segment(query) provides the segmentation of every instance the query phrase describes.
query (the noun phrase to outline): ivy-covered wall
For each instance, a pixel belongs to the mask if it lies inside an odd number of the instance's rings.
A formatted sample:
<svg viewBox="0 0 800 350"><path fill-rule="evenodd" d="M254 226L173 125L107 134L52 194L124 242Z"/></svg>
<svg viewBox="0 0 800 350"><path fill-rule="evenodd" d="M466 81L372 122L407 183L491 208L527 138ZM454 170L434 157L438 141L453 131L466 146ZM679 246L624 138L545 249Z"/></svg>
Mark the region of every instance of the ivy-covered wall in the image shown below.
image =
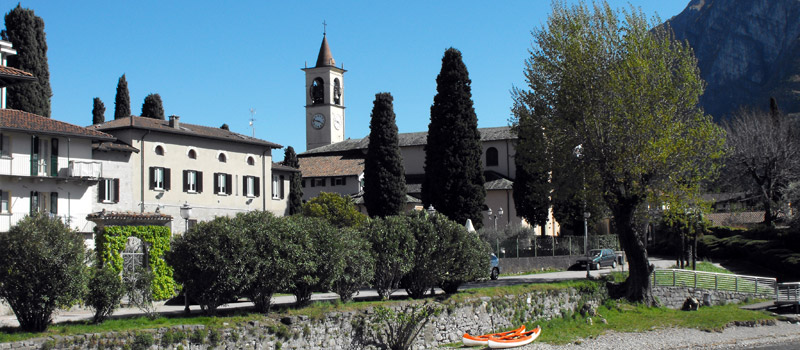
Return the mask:
<svg viewBox="0 0 800 350"><path fill-rule="evenodd" d="M149 266L153 272L152 291L154 300L162 300L174 297L177 285L173 278L173 269L164 261L164 254L170 250L170 241L171 233L169 228L164 226L105 226L96 239L97 256L101 264L109 264L111 268L118 272L122 271L123 261L121 254L125 247L129 237L137 237L147 244L147 252Z"/></svg>

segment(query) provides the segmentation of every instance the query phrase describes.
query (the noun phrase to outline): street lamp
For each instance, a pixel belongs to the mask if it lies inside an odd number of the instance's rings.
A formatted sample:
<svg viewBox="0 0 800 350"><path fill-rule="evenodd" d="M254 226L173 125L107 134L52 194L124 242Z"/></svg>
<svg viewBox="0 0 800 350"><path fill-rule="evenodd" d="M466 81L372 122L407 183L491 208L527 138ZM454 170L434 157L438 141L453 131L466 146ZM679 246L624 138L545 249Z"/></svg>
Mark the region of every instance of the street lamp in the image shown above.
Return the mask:
<svg viewBox="0 0 800 350"><path fill-rule="evenodd" d="M582 173L583 203L583 207L584 231L585 235L584 244L584 251L586 255L587 259L587 263L586 278L590 278L590 270L591 262L588 250L588 219L591 214L587 210L585 180L585 167L581 165ZM583 148L581 143L574 148L574 153L577 159L581 160L583 153Z"/></svg>
<svg viewBox="0 0 800 350"><path fill-rule="evenodd" d="M185 221L185 231L183 232L187 232L189 228L188 227L188 223L190 218L192 214L192 207L187 203L189 202L185 202L180 208L180 215Z"/></svg>
<svg viewBox="0 0 800 350"><path fill-rule="evenodd" d="M503 213L503 211L502 207L499 207L497 214L493 215L493 212L491 208L488 208L487 214L489 218L493 220L493 224L496 237L496 243L498 252L500 251L499 244L499 236L497 233L497 219L498 217L502 217Z"/></svg>
<svg viewBox="0 0 800 350"><path fill-rule="evenodd" d="M433 205L431 203L428 208L425 210L427 211L429 215L431 215L435 214L436 211Z"/></svg>

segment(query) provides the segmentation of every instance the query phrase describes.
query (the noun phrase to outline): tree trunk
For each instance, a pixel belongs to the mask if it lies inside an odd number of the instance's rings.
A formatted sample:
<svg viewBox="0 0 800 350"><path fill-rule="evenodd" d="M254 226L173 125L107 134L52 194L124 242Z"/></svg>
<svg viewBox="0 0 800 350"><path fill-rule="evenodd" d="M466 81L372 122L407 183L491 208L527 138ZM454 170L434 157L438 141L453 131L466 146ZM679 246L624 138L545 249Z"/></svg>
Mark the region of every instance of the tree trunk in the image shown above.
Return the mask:
<svg viewBox="0 0 800 350"><path fill-rule="evenodd" d="M627 289L625 297L632 302L640 302L650 306L656 305L649 279L653 268L648 259L644 240L640 232L637 232L633 221L636 204L626 203L620 203L620 205L614 206L612 210L616 224L620 242L628 260L630 269L628 279L624 282Z"/></svg>

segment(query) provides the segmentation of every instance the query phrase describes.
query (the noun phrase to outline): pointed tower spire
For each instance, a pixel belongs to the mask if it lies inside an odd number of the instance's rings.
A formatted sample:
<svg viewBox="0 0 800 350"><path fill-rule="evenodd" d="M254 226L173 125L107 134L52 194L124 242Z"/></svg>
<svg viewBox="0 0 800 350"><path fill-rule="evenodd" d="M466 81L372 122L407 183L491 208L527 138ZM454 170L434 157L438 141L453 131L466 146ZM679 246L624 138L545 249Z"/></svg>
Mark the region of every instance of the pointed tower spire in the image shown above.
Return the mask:
<svg viewBox="0 0 800 350"><path fill-rule="evenodd" d="M326 34L324 34L317 61L316 63L316 67L327 67L325 66L335 67L335 61L330 50L326 37Z"/></svg>

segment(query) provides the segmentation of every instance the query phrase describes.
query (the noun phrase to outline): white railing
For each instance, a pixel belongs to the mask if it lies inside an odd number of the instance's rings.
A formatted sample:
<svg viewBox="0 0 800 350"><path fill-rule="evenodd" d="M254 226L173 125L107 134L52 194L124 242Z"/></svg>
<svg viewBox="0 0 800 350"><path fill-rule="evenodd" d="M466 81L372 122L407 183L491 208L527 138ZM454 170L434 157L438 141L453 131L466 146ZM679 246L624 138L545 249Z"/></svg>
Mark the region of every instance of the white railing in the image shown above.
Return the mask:
<svg viewBox="0 0 800 350"><path fill-rule="evenodd" d="M653 286L665 286L688 287L722 291L727 291L756 294L774 294L777 290L777 282L775 278L718 273L677 269L660 269L654 270L651 276L651 282Z"/></svg>
<svg viewBox="0 0 800 350"><path fill-rule="evenodd" d="M779 304L783 303L800 304L800 282L791 282L787 283L778 283L775 298L776 303Z"/></svg>
<svg viewBox="0 0 800 350"><path fill-rule="evenodd" d="M73 160L69 162L69 177L92 178L98 178L102 177L102 163L95 161L77 161Z"/></svg>
<svg viewBox="0 0 800 350"><path fill-rule="evenodd" d="M0 156L0 175L14 175L13 172L13 158L9 157Z"/></svg>
<svg viewBox="0 0 800 350"><path fill-rule="evenodd" d="M24 218L29 213L26 212L22 213L16 213L10 214L6 213L0 214L0 232L8 232L12 226L16 225L16 223Z"/></svg>

